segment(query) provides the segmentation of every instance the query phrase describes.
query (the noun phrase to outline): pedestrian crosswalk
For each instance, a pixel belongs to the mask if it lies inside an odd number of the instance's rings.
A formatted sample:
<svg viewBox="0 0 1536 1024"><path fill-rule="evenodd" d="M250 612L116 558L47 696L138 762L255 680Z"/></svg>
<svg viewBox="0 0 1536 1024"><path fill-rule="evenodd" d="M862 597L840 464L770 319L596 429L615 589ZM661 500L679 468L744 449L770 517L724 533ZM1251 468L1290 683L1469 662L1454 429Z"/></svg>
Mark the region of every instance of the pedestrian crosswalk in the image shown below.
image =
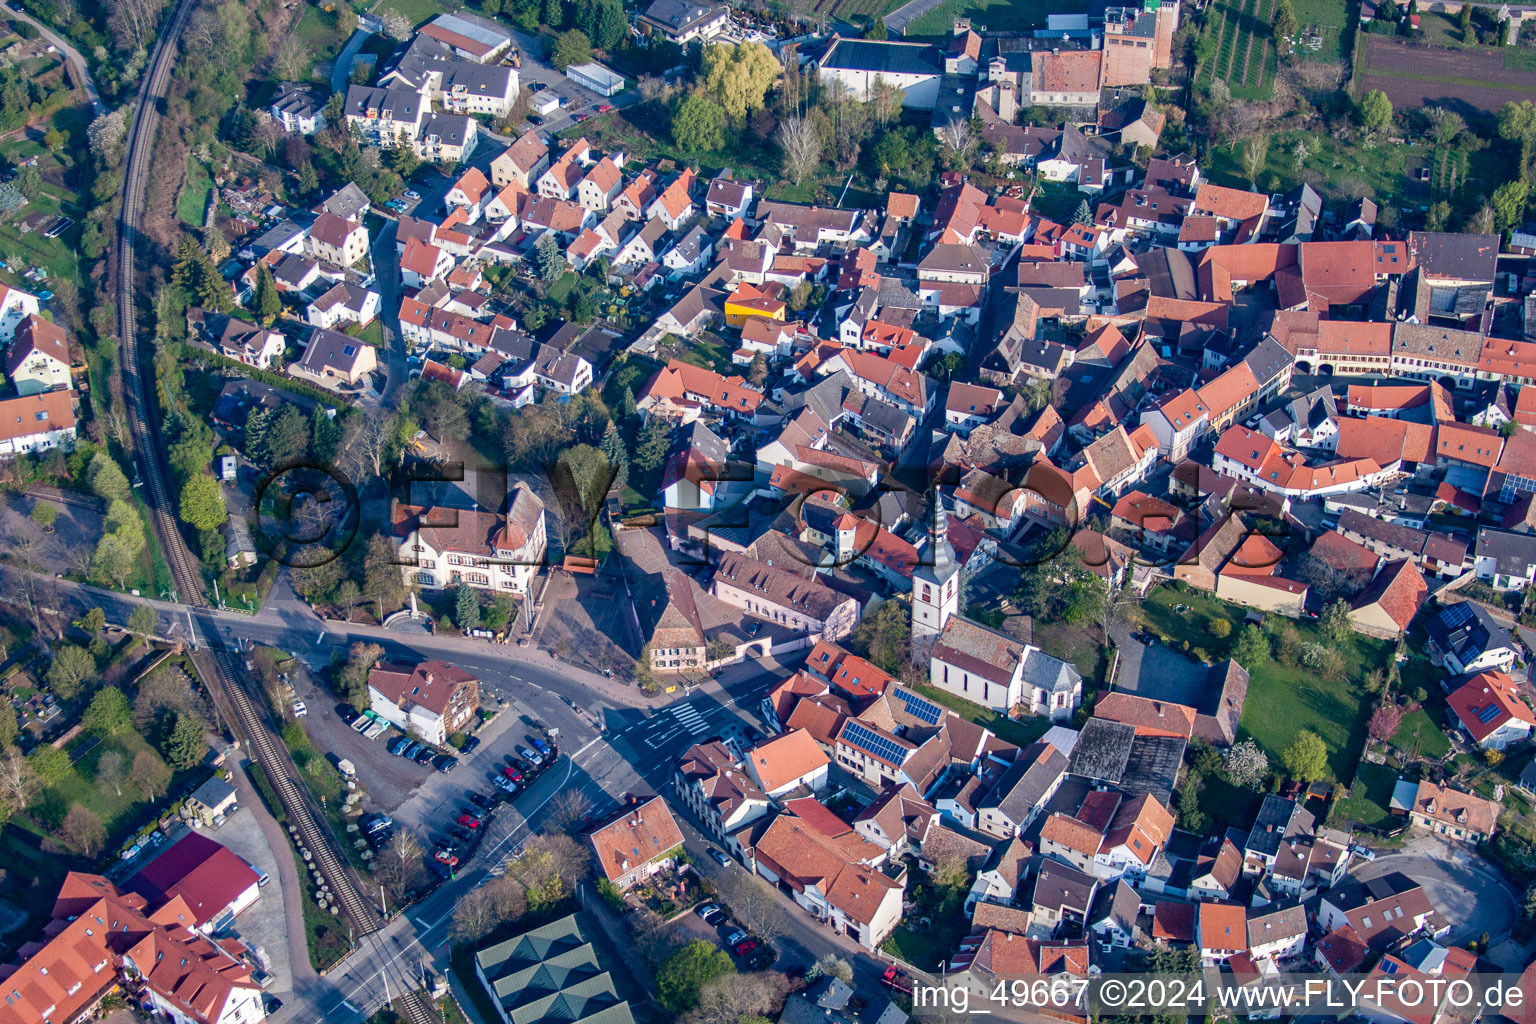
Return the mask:
<svg viewBox="0 0 1536 1024"><path fill-rule="evenodd" d="M710 727L698 709L689 703L678 703L656 714L646 723L642 741L646 747L655 751L681 742L684 732L696 739L707 733Z"/></svg>

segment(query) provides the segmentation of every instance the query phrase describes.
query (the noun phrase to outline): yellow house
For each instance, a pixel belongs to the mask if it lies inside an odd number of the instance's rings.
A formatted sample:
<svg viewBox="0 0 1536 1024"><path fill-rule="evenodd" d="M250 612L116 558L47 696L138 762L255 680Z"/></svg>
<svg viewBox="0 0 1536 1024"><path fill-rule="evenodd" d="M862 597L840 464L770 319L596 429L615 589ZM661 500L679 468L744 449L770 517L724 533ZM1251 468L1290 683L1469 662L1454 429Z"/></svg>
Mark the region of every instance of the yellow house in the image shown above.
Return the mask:
<svg viewBox="0 0 1536 1024"><path fill-rule="evenodd" d="M786 312L786 301L782 298L783 286L777 283L770 283L760 288L749 283L741 282L733 294L726 299L724 309L726 320L730 326L740 328L751 317L764 317L777 321L784 321Z"/></svg>

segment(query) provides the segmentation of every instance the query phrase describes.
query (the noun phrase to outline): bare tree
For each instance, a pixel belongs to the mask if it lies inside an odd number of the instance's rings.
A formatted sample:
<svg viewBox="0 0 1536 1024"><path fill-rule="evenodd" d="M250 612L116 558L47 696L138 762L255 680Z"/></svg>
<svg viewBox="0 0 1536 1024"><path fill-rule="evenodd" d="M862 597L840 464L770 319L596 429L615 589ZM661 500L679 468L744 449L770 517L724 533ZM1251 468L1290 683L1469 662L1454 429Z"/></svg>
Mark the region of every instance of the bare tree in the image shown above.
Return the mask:
<svg viewBox="0 0 1536 1024"><path fill-rule="evenodd" d="M593 809L592 800L581 790L566 789L556 794L551 801L551 810L547 820L548 827L554 831L567 834L573 833L580 828Z"/></svg>
<svg viewBox="0 0 1536 1024"><path fill-rule="evenodd" d="M96 781L111 784L117 796L122 796L122 785L125 762L124 756L118 750L108 750L101 754L97 761L93 776Z"/></svg>
<svg viewBox="0 0 1536 1024"><path fill-rule="evenodd" d="M124 49L136 50L144 47L149 36L154 31L164 0L108 0L108 24L115 37L124 44Z"/></svg>
<svg viewBox="0 0 1536 1024"><path fill-rule="evenodd" d="M38 781L35 771L18 749L11 747L0 758L0 786L10 807L14 811L24 810L30 803L36 791Z"/></svg>
<svg viewBox="0 0 1536 1024"><path fill-rule="evenodd" d="M733 972L713 979L701 987L696 1007L682 1018L682 1024L735 1024L745 1018L776 1018L789 992L789 981L783 974L772 972L738 974ZM847 973L851 979L852 973L850 968Z"/></svg>
<svg viewBox="0 0 1536 1024"><path fill-rule="evenodd" d="M135 755L130 772L130 781L144 793L146 800L151 801L155 800L158 794L164 793L171 780L171 771L160 758L150 751L144 750Z"/></svg>
<svg viewBox="0 0 1536 1024"><path fill-rule="evenodd" d="M409 830L401 829L395 833L378 859L375 874L379 881L397 900L412 889L421 876L423 869L423 849L417 836Z"/></svg>
<svg viewBox="0 0 1536 1024"><path fill-rule="evenodd" d="M373 409L364 415L345 448L344 457L347 467L357 477L368 475L377 476L381 474L383 455L394 437L395 425L392 415L381 409Z"/></svg>
<svg viewBox="0 0 1536 1024"><path fill-rule="evenodd" d="M821 162L822 148L821 141L812 124L804 116L795 116L781 121L777 136L777 140L782 153L784 168L797 185L802 184L805 178L814 172Z"/></svg>
<svg viewBox="0 0 1536 1024"><path fill-rule="evenodd" d="M730 870L717 880L717 890L722 900L729 905L735 917L750 931L770 940L784 934L787 926L783 909L779 904L775 890L761 877Z"/></svg>
<svg viewBox="0 0 1536 1024"><path fill-rule="evenodd" d="M98 852L106 838L106 830L100 818L84 806L76 804L69 809L61 825L61 831L69 845L87 857L92 857Z"/></svg>
<svg viewBox="0 0 1536 1024"><path fill-rule="evenodd" d="M1245 174L1250 182L1256 187L1258 177L1267 163L1269 139L1267 135L1259 134L1250 138L1243 144L1241 161Z"/></svg>
<svg viewBox="0 0 1536 1024"><path fill-rule="evenodd" d="M296 36L290 36L283 43L273 61L273 72L282 81L295 81L305 69L308 55L306 48Z"/></svg>
<svg viewBox="0 0 1536 1024"><path fill-rule="evenodd" d="M938 133L941 144L951 168L955 170L962 170L968 165L976 144L969 120L961 117L953 117L942 126Z"/></svg>
<svg viewBox="0 0 1536 1024"><path fill-rule="evenodd" d="M485 888L477 888L459 898L453 910L452 930L454 937L462 942L471 943L479 940L495 926L497 917L494 898Z"/></svg>

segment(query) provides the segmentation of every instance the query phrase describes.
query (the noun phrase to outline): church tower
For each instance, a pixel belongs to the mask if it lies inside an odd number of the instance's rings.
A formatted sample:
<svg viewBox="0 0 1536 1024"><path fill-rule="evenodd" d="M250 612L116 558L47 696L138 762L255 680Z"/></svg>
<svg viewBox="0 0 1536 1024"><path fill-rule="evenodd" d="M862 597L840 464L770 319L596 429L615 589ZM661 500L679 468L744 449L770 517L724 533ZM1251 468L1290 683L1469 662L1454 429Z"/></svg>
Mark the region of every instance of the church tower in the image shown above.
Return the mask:
<svg viewBox="0 0 1536 1024"><path fill-rule="evenodd" d="M934 495L935 508L933 518L933 549L931 564L921 565L913 573L912 617L911 630L914 640L939 634L958 608L960 581L954 551L947 534L947 517L937 490Z"/></svg>

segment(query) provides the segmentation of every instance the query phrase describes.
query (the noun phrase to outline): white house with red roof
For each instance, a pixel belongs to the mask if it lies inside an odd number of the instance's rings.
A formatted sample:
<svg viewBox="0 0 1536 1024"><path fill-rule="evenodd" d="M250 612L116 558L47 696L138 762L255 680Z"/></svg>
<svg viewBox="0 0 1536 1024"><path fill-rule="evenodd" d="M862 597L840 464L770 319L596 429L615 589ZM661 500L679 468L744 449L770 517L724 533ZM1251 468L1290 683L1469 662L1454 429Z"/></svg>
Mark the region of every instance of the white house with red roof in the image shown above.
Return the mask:
<svg viewBox="0 0 1536 1024"><path fill-rule="evenodd" d="M36 296L11 286L0 284L0 342L9 342L24 318L39 313L39 301Z"/></svg>
<svg viewBox="0 0 1536 1024"><path fill-rule="evenodd" d="M768 797L775 798L800 790L819 791L826 786L832 760L806 729L791 730L766 740L747 751L744 756L746 767L753 780Z"/></svg>
<svg viewBox="0 0 1536 1024"><path fill-rule="evenodd" d="M52 322L34 314L22 320L5 352L5 367L7 375L19 394L28 395L51 390L71 387L69 343L67 332Z"/></svg>
<svg viewBox="0 0 1536 1024"><path fill-rule="evenodd" d="M436 745L443 745L453 733L465 731L479 708L479 686L477 678L464 670L440 660L432 660L412 666L380 661L370 672L367 683L371 710L377 715L411 735Z"/></svg>
<svg viewBox="0 0 1536 1024"><path fill-rule="evenodd" d="M1504 750L1512 744L1529 738L1536 723L1536 716L1522 698L1514 680L1502 671L1495 670L1478 673L1449 695L1448 704L1457 717L1462 728L1480 749Z"/></svg>
<svg viewBox="0 0 1536 1024"><path fill-rule="evenodd" d="M517 482L504 515L478 510L400 505L395 510L394 543L406 585L435 589L461 585L517 595L525 594L543 562L547 547L544 504L525 483Z"/></svg>
<svg viewBox="0 0 1536 1024"><path fill-rule="evenodd" d="M655 796L626 807L616 816L586 836L603 877L621 889L626 889L671 866L683 844L683 836L663 797Z"/></svg>

